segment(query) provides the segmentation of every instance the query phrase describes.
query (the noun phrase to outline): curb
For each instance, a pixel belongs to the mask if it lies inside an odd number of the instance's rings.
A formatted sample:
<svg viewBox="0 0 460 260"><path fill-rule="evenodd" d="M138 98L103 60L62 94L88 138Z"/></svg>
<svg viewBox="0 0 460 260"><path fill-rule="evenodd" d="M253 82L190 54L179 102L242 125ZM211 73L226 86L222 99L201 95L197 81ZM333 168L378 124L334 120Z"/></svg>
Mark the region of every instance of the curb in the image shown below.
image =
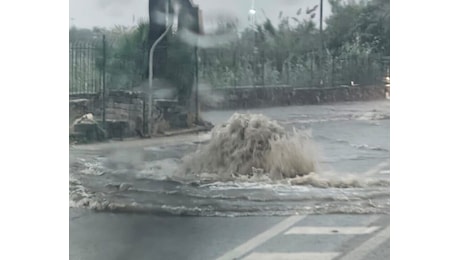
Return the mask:
<svg viewBox="0 0 460 260"><path fill-rule="evenodd" d="M185 134L196 133L205 131L209 131L213 128L205 127L194 127L196 128L185 129L174 131L165 132L164 134L160 135L156 135L153 137L159 137L168 136L166 137L180 135Z"/></svg>

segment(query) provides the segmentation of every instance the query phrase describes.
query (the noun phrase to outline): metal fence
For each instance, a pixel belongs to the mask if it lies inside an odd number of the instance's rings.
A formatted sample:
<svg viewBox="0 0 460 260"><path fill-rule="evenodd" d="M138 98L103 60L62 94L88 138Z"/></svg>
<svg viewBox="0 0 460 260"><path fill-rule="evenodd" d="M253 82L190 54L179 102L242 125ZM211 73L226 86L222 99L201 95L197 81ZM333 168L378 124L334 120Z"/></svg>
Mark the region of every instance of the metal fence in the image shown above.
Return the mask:
<svg viewBox="0 0 460 260"><path fill-rule="evenodd" d="M315 52L303 53L292 53L286 50L280 50L276 53L260 51L253 54L242 53L238 48L233 50L223 49L208 49L199 51L199 82L208 84L215 88L220 88L244 86L289 86L305 88L328 87L343 85L349 85L352 81L357 84L368 85L379 83L384 76L389 75L390 58L376 55L353 55L345 54L338 57L325 56L320 64L319 54ZM146 82L148 68L147 49L143 48L125 53L117 51L114 42L109 39L106 44L101 40L90 42L71 42L69 48L69 69L70 75L69 90L70 94L96 94L102 92L104 78L108 90L132 90ZM181 73L180 68L176 67L174 73ZM106 51L102 51L105 45Z"/></svg>
<svg viewBox="0 0 460 260"><path fill-rule="evenodd" d="M70 95L90 94L96 94L101 93L104 83L108 90L130 90L141 85L146 80L147 72L147 50L143 48L139 48L128 54L118 52L115 39L104 38L88 42L70 42L69 47L69 91Z"/></svg>
<svg viewBox="0 0 460 260"><path fill-rule="evenodd" d="M103 56L101 45L96 42L71 42L69 46L69 92L71 95L76 94L95 94L100 92L102 88L103 75L102 74L102 62Z"/></svg>
<svg viewBox="0 0 460 260"><path fill-rule="evenodd" d="M383 57L379 55L360 55L344 54L338 57L325 56L321 64L319 53L315 52L303 53L294 53L284 50L274 53L265 52L253 53L242 53L237 49L231 50L201 50L200 61L200 82L207 83L216 88L223 88L243 86L290 86L303 88L330 87L342 85L349 85L352 81L357 84L368 85L379 83L383 77L389 73L389 57Z"/></svg>

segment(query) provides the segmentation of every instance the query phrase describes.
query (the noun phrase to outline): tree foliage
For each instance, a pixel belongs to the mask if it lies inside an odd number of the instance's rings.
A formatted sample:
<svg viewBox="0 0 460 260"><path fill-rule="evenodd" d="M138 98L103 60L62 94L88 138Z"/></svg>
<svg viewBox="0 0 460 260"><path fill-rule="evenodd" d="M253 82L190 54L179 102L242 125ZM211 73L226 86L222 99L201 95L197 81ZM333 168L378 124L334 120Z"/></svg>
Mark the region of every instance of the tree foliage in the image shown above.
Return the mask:
<svg viewBox="0 0 460 260"><path fill-rule="evenodd" d="M320 34L318 26L312 19L320 15L318 6L298 9L295 16L289 17L280 12L278 25L267 18L252 27L238 32L236 20L226 19L219 20L215 34L220 35L235 35L234 40L222 45L209 46L200 49L200 65L199 69L200 81L216 87L224 86L285 84L299 86L317 86L322 78L328 85L348 83L352 80L365 83L375 80L381 70L378 57L390 55L390 0L381 0L353 1L329 0L333 13L325 19L324 40L325 51L321 60L320 53ZM71 41L95 41L102 33L106 34L109 42L107 66L107 72L110 76L110 88L129 88L134 87L146 81L148 74L148 39L149 25L148 21L140 21L134 28L117 26L109 30L103 28L83 29L71 28L69 37ZM177 35L170 33L167 37L168 47L165 78L176 86L181 97L185 98L190 95L193 84L195 63L194 46L181 40Z"/></svg>
<svg viewBox="0 0 460 260"><path fill-rule="evenodd" d="M330 0L332 8L332 14L325 20L324 41L325 51L322 58L320 50L321 45L318 25L313 22L315 15L319 10L318 6L306 8L305 12L299 9L294 17L283 16L283 12L278 13L279 22L276 27L271 20L266 19L252 28L248 28L241 33L237 41L216 49L205 50L203 69L209 76L203 75L203 79L215 86L223 86L257 84L285 84L303 86L316 86L322 79L327 85L342 84L348 84L352 81L366 83L375 81L380 75L380 57L390 55L390 25L389 0L348 1ZM235 63L234 56L240 57Z"/></svg>
<svg viewBox="0 0 460 260"><path fill-rule="evenodd" d="M327 46L335 54L341 53L342 48L350 45L357 44L364 48L369 48L372 53L376 53L388 56L390 55L390 0L378 0L344 3L339 0L330 0L332 10L332 14L326 21L327 27L325 32L327 37Z"/></svg>

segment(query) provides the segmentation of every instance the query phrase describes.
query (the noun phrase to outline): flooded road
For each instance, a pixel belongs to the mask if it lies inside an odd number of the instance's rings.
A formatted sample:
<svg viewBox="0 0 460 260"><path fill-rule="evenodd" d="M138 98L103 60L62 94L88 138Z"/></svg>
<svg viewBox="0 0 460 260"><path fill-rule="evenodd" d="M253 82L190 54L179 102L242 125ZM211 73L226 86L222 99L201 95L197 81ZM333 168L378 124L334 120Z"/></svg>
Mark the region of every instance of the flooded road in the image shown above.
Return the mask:
<svg viewBox="0 0 460 260"><path fill-rule="evenodd" d="M226 122L235 112L255 114L261 114L274 120L290 134L295 130L308 132L315 146L318 167L313 174L287 178L275 178L271 175L257 172L250 176L244 175L223 176L208 172L185 175L179 170L183 163L183 158L206 147L212 137L210 133L177 138L177 140L162 144L150 145L141 144L125 147L120 143L115 143L108 149L85 149L85 145L70 150L69 199L71 207L114 212L129 212L200 216L283 216L300 214L361 213L390 213L390 104L388 100L345 103L329 105L283 107L238 111L213 111L203 113L203 117L216 125Z"/></svg>

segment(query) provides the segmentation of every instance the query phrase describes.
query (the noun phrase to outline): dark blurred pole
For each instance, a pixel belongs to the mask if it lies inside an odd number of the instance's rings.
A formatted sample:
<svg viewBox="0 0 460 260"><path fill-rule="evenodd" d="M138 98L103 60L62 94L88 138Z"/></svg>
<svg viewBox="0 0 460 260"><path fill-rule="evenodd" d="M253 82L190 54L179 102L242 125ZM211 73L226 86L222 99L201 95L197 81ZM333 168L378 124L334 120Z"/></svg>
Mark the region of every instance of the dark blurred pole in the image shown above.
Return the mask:
<svg viewBox="0 0 460 260"><path fill-rule="evenodd" d="M199 81L198 79L199 75L199 71L198 69L199 63L198 50L198 46L196 45L194 49L195 53L195 88L196 86L195 93L195 101L196 111L195 120L195 121L198 126L199 120L199 93L198 95L199 89L198 85Z"/></svg>
<svg viewBox="0 0 460 260"><path fill-rule="evenodd" d="M106 130L106 101L105 103L106 95L106 38L105 34L103 34L102 39L103 63L102 66L102 117L103 129Z"/></svg>
<svg viewBox="0 0 460 260"><path fill-rule="evenodd" d="M323 86L324 82L323 81L323 60L324 56L323 55L323 23L323 0L320 0L320 81L321 86Z"/></svg>
<svg viewBox="0 0 460 260"><path fill-rule="evenodd" d="M196 25L195 29L198 36L196 39L195 48L194 47L195 57L195 109L195 121L198 126L199 123L199 114L200 110L199 101L199 62L200 64L199 57L199 42L200 36L204 33L203 30L202 26L203 24L202 19L202 15L201 11L197 6L196 11L196 17L195 15L196 21Z"/></svg>

